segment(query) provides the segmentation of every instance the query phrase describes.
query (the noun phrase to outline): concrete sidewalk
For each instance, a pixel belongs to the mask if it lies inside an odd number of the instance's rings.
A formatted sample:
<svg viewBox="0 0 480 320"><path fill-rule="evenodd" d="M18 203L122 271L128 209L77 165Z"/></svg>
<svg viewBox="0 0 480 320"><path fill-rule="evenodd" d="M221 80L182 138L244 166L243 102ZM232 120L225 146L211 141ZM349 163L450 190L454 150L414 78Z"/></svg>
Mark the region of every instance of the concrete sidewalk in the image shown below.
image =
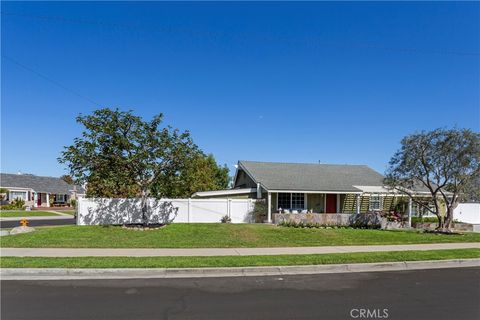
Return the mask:
<svg viewBox="0 0 480 320"><path fill-rule="evenodd" d="M310 247L288 247L266 248L123 248L119 249L113 248L1 248L0 251L1 256L15 256L20 257L24 256L39 257L74 257L97 256L118 256L141 257L170 256L241 256L264 255L305 254L346 253L363 252L407 251L418 250L464 249L469 248L480 248L480 243L438 243L436 244L385 245L353 246L332 246Z"/></svg>
<svg viewBox="0 0 480 320"><path fill-rule="evenodd" d="M50 211L46 211L49 212L54 213L59 215L62 216L74 217L74 215L72 214L65 213L61 211L49 210Z"/></svg>

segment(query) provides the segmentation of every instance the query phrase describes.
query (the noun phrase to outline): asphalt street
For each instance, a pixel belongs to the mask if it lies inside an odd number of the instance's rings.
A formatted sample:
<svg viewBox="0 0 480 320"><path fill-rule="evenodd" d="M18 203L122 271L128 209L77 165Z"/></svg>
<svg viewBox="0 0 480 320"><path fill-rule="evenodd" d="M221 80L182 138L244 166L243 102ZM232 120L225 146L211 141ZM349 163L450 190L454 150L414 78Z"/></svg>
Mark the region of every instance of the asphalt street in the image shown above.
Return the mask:
<svg viewBox="0 0 480 320"><path fill-rule="evenodd" d="M76 220L72 217L71 219L51 219L33 220L29 220L29 224L28 225L32 227L41 226L49 226L68 225L72 225L76 224ZM18 221L0 221L0 228L11 228L15 227L20 226L20 222Z"/></svg>
<svg viewBox="0 0 480 320"><path fill-rule="evenodd" d="M117 320L162 319L332 319L480 319L480 268L459 268L452 269L362 273L307 275L271 277L198 278L194 279L109 280L21 281L1 281L1 319L113 319Z"/></svg>

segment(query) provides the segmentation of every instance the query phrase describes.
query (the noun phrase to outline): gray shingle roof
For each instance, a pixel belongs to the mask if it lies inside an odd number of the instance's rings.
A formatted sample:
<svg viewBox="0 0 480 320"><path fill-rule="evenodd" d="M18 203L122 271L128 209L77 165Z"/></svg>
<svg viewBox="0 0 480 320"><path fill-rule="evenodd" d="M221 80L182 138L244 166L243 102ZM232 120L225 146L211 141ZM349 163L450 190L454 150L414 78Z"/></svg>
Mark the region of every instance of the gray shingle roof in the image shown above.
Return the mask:
<svg viewBox="0 0 480 320"><path fill-rule="evenodd" d="M245 169L254 179L258 183L260 183L269 190L328 191L360 192L361 191L353 186L383 186L383 176L377 172L365 165L345 165L321 164L281 163L269 162L239 161L239 167Z"/></svg>
<svg viewBox="0 0 480 320"><path fill-rule="evenodd" d="M66 194L70 194L74 187L73 185L70 185L60 178L52 177L39 176L28 174L16 174L0 173L0 186L6 188L10 187L11 188L17 187L18 188L31 188L36 192L47 193ZM84 193L84 188L77 186L77 193Z"/></svg>

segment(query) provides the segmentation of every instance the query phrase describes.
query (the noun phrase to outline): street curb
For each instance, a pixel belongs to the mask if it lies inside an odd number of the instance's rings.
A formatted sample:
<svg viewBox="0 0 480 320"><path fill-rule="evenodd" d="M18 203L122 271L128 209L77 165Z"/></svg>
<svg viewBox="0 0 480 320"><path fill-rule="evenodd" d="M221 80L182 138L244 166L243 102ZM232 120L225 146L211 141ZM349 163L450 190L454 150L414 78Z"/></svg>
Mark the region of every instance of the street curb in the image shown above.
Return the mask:
<svg viewBox="0 0 480 320"><path fill-rule="evenodd" d="M127 279L182 278L221 277L264 276L302 275L313 274L345 273L364 272L399 271L452 268L475 267L480 267L480 259L454 259L450 260L418 261L370 263L294 266L239 267L227 268L151 268L139 269L135 268L113 269L82 269L52 268L0 268L0 280L71 280L104 279Z"/></svg>

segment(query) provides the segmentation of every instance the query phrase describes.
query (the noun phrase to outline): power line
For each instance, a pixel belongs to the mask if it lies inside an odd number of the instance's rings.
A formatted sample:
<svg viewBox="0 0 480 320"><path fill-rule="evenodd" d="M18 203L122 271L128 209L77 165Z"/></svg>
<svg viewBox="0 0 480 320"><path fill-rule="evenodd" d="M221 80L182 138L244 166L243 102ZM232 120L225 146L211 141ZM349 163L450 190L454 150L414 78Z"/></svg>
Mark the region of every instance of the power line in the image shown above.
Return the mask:
<svg viewBox="0 0 480 320"><path fill-rule="evenodd" d="M335 43L322 41L322 40L312 36L301 39L292 38L281 36L264 36L256 34L255 35L244 33L236 35L238 39L242 41L249 40L256 40L264 42L280 41L284 43L300 44L302 43L315 48L328 47L348 49L352 48L369 49L395 52L406 53L433 54L465 56L480 56L480 52L453 50L424 49L420 48L391 46L386 46L382 44L363 42L348 43L346 42L339 42ZM106 22L98 20L84 19L73 19L68 17L58 16L33 15L31 14L6 12L1 11L1 14L6 16L30 18L34 19L67 23L72 23L122 29L138 32L145 31L144 28L149 28L148 32L175 33L183 33L196 36L212 38L226 37L230 37L233 35L223 32L200 31L192 28L164 27L154 30L147 26L118 23Z"/></svg>
<svg viewBox="0 0 480 320"><path fill-rule="evenodd" d="M27 66L8 56L4 55L1 57L20 67L23 69L28 71L49 82L61 88L66 91L79 97L99 107L101 106L99 103L87 97L68 87L53 79L52 79L45 75Z"/></svg>

